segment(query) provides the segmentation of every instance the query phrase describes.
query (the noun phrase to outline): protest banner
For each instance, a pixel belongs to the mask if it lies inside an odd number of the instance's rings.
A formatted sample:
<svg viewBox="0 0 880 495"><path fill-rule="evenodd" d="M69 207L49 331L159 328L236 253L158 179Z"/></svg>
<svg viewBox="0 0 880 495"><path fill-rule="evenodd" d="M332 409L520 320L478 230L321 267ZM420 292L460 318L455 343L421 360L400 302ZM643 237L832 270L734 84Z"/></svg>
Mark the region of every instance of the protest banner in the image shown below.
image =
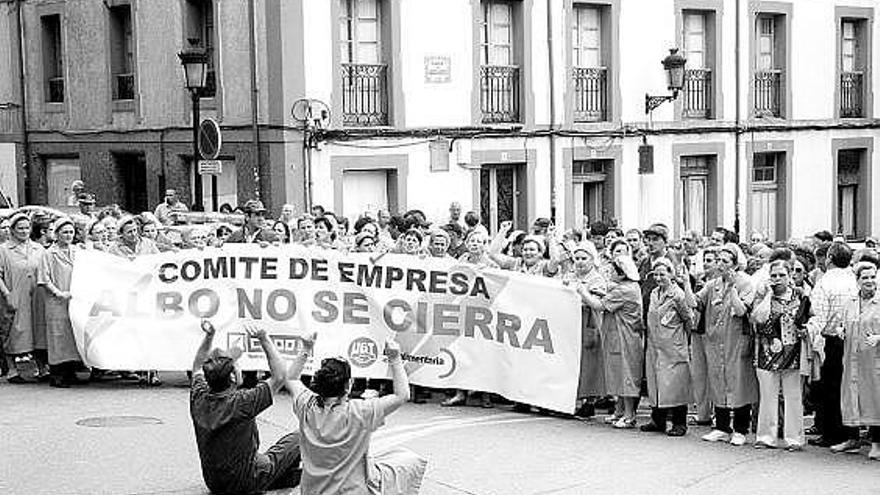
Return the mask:
<svg viewBox="0 0 880 495"><path fill-rule="evenodd" d="M95 251L79 251L74 268L70 314L81 355L88 365L106 369L188 370L202 337L198 321L208 317L217 328L215 346L240 348L245 352L239 362L242 369L268 369L260 345L245 334L242 322L257 321L264 325L284 356L301 350L302 337L315 330L318 334L314 358L306 369L307 375L324 356L343 356L351 362L354 376L381 378L390 377L382 353L387 337L399 342L412 384L494 392L510 399L558 411L574 410L581 346L579 297L557 281L498 270L479 270L454 260L388 254L377 259L366 253L343 253L297 246L265 247L239 244L145 256L130 260Z"/></svg>

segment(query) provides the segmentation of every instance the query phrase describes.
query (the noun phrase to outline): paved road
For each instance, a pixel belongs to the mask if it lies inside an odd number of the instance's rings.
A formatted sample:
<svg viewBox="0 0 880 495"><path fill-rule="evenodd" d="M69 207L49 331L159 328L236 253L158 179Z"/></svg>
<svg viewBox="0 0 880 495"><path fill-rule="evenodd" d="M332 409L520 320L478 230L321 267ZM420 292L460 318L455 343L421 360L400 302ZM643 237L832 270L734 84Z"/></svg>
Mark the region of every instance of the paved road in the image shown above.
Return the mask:
<svg viewBox="0 0 880 495"><path fill-rule="evenodd" d="M706 429L693 427L686 438L675 439L632 431L617 431L599 423L513 413L508 407L444 409L435 404L405 406L374 436L373 449L402 445L429 458L429 466L421 494L562 494L629 493L720 494L766 493L785 494L880 494L880 462L871 462L863 455L835 455L812 447L803 452L766 451L701 442L698 437ZM204 494L188 409L184 376L166 376L166 386L149 390L130 383L112 382L66 390L52 389L44 385L0 385L0 495L37 494L191 495ZM264 446L295 427L288 396L282 394L259 421ZM123 419L132 416L153 419L145 422ZM84 420L86 424L110 423L101 427L77 425Z"/></svg>

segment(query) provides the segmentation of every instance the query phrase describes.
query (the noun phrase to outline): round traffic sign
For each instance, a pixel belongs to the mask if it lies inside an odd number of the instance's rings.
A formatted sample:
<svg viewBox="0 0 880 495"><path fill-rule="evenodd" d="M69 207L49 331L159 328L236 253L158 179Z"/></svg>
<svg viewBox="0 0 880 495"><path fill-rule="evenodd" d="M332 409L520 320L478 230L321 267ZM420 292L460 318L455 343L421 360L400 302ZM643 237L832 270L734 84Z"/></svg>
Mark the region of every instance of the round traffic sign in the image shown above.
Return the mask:
<svg viewBox="0 0 880 495"><path fill-rule="evenodd" d="M199 124L198 143L199 151L204 159L209 160L213 160L218 157L222 143L221 135L218 123L214 120L210 118L206 118Z"/></svg>

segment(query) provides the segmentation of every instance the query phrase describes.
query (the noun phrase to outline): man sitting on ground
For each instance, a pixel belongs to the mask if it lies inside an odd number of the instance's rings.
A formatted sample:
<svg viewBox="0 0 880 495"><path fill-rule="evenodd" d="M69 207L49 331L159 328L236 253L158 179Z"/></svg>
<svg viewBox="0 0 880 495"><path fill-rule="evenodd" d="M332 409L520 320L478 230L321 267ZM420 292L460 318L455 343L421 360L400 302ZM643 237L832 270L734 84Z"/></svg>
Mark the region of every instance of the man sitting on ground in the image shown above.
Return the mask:
<svg viewBox="0 0 880 495"><path fill-rule="evenodd" d="M259 453L259 434L255 419L258 414L273 404L273 395L283 386L286 373L286 366L277 349L264 330L245 327L249 337L258 339L267 357L273 378L260 382L252 389L237 390L235 380L235 363L242 351L236 348L231 350L211 349L215 329L209 321L203 320L201 327L205 335L194 359L190 406L201 462L203 477L210 491L215 494L247 494L298 486L301 477L299 433L295 432L284 436L264 453Z"/></svg>

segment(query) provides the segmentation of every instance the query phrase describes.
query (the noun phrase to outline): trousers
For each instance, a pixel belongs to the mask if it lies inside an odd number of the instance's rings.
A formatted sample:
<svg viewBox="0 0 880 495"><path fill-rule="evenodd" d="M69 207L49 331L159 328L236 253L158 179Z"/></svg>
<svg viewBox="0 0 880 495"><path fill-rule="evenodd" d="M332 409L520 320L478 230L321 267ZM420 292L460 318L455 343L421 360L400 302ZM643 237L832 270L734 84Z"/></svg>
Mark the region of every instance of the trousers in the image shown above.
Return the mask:
<svg viewBox="0 0 880 495"><path fill-rule="evenodd" d="M802 393L800 372L796 369L776 371L756 369L760 395L756 440L771 446L776 446L779 418L778 397L781 389L784 402L784 439L787 446L803 446L805 442L803 415Z"/></svg>

